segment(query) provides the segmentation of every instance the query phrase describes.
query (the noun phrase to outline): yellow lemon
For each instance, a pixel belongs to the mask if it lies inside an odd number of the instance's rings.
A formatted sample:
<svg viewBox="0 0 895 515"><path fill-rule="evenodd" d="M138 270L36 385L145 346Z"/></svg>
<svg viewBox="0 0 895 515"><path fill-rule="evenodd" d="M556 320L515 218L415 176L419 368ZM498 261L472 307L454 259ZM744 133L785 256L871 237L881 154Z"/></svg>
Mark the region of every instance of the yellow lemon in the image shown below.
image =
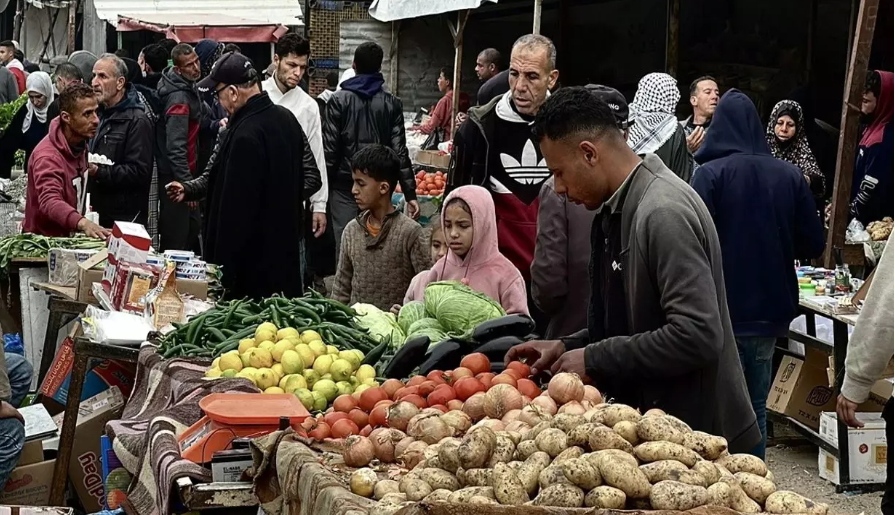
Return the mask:
<svg viewBox="0 0 895 515"><path fill-rule="evenodd" d="M218 364L219 366L220 357L213 359L210 369L211 368L219 368Z"/></svg>
<svg viewBox="0 0 895 515"><path fill-rule="evenodd" d="M308 344L313 341L318 341L322 340L321 336L316 331L310 330L306 330L301 333L300 337L303 343Z"/></svg>
<svg viewBox="0 0 895 515"><path fill-rule="evenodd" d="M366 382L367 380L371 380L375 379L376 375L376 371L374 367L370 365L361 365L355 374L358 380L362 383Z"/></svg>
<svg viewBox="0 0 895 515"><path fill-rule="evenodd" d="M205 374L205 378L218 378L222 376L222 372L219 368L215 367L211 367Z"/></svg>
<svg viewBox="0 0 895 515"><path fill-rule="evenodd" d="M365 358L365 356L363 352L358 349L352 349L348 352L351 352L357 355L359 362L363 362Z"/></svg>
<svg viewBox="0 0 895 515"><path fill-rule="evenodd" d="M298 352L294 350L287 350L281 354L281 363L283 370L286 374L291 374L300 373L305 368L305 364L302 358Z"/></svg>
<svg viewBox="0 0 895 515"><path fill-rule="evenodd" d="M338 390L338 395L348 394L352 394L354 389L351 384L346 381L340 381L335 383Z"/></svg>
<svg viewBox="0 0 895 515"><path fill-rule="evenodd" d="M270 367L273 372L274 372L278 379L278 381L283 378L286 374L281 364L279 363L274 363L274 365Z"/></svg>
<svg viewBox="0 0 895 515"><path fill-rule="evenodd" d="M338 347L337 347L333 345L328 345L326 346L327 350L327 354L334 355L338 355L340 351L339 351Z"/></svg>
<svg viewBox="0 0 895 515"><path fill-rule="evenodd" d="M347 381L349 377L351 377L353 371L353 367L352 363L344 359L336 359L330 366L329 370L334 380L338 382L341 381Z"/></svg>
<svg viewBox="0 0 895 515"><path fill-rule="evenodd" d="M250 381L257 386L257 381L254 375L255 374L247 373L244 368L244 370L237 373L236 377L246 379Z"/></svg>
<svg viewBox="0 0 895 515"><path fill-rule="evenodd" d="M378 382L373 379L367 379L361 384L366 384L372 386L372 387L376 387L380 386L379 382Z"/></svg>
<svg viewBox="0 0 895 515"><path fill-rule="evenodd" d="M295 391L294 394L297 397L307 410L313 410L314 408L315 397L313 395L311 391L305 388L302 388Z"/></svg>
<svg viewBox="0 0 895 515"><path fill-rule="evenodd" d="M248 338L240 340L238 348L238 353L241 354L256 346L255 340L252 338Z"/></svg>
<svg viewBox="0 0 895 515"><path fill-rule="evenodd" d="M360 384L354 388L354 393L355 397L359 399L360 394L364 391L368 389L373 387L373 386L366 384Z"/></svg>
<svg viewBox="0 0 895 515"><path fill-rule="evenodd" d="M263 329L259 327L256 331L253 339L257 342L276 340L276 329Z"/></svg>
<svg viewBox="0 0 895 515"><path fill-rule="evenodd" d="M284 377L280 382L279 386L284 389L285 392L290 393L294 393L300 389L307 389L308 385L304 377L298 374L292 374Z"/></svg>
<svg viewBox="0 0 895 515"><path fill-rule="evenodd" d="M237 376L237 371L231 369L229 370L222 371L221 377L226 378L233 378Z"/></svg>
<svg viewBox="0 0 895 515"><path fill-rule="evenodd" d="M306 344L301 343L296 345L294 349L300 356L305 367L313 364L313 363L317 356L311 348Z"/></svg>
<svg viewBox="0 0 895 515"><path fill-rule="evenodd" d="M322 355L317 357L313 364L313 370L320 374L321 376L329 372L331 366L334 361L332 355Z"/></svg>
<svg viewBox="0 0 895 515"><path fill-rule="evenodd" d="M271 355L275 361L281 361L283 353L286 351L294 349L294 345L291 340L281 340L276 343L271 351Z"/></svg>
<svg viewBox="0 0 895 515"><path fill-rule="evenodd" d="M259 368L268 368L273 365L273 361L270 352L261 348L257 348L250 350L249 363L252 367Z"/></svg>
<svg viewBox="0 0 895 515"><path fill-rule="evenodd" d="M327 398L323 394L319 392L312 391L311 393L314 399L313 408L316 411L323 411L327 408L328 402Z"/></svg>
<svg viewBox="0 0 895 515"><path fill-rule="evenodd" d="M249 366L249 359L254 351L254 347L249 349L246 352L241 354L240 357L244 367Z"/></svg>
<svg viewBox="0 0 895 515"><path fill-rule="evenodd" d="M254 377L254 375L259 370L255 367L244 367L240 373L248 374Z"/></svg>
<svg viewBox="0 0 895 515"><path fill-rule="evenodd" d="M315 383L320 380L321 376L317 372L312 369L306 369L302 371L302 375L305 379L310 388Z"/></svg>
<svg viewBox="0 0 895 515"><path fill-rule="evenodd" d="M275 334L278 330L277 326L270 322L266 322L261 324L256 328L256 333L260 331L271 331Z"/></svg>
<svg viewBox="0 0 895 515"><path fill-rule="evenodd" d="M311 351L318 357L327 354L327 349L325 344L320 340L314 340L307 344Z"/></svg>
<svg viewBox="0 0 895 515"><path fill-rule="evenodd" d="M272 386L270 387L265 389L263 393L268 394L281 394L286 393L283 389L277 386Z"/></svg>
<svg viewBox="0 0 895 515"><path fill-rule="evenodd" d="M300 338L300 334L296 329L289 327L278 330L276 337L278 342L285 339Z"/></svg>
<svg viewBox="0 0 895 515"><path fill-rule="evenodd" d="M329 403L333 401L339 394L338 388L333 380L323 379L316 382L311 389L314 392L318 392L324 395Z"/></svg>
<svg viewBox="0 0 895 515"><path fill-rule="evenodd" d="M229 370L234 370L238 372L244 368L243 362L240 355L227 354L220 357L219 359L218 366L222 371Z"/></svg>
<svg viewBox="0 0 895 515"><path fill-rule="evenodd" d="M263 341L257 345L257 348L266 350L267 351L272 353L273 349L275 348L275 344L273 341L268 340L264 341Z"/></svg>
<svg viewBox="0 0 895 515"><path fill-rule="evenodd" d="M352 365L352 371L356 370L361 364L363 359L358 357L352 350L343 350L338 353L338 357L351 363Z"/></svg>
<svg viewBox="0 0 895 515"><path fill-rule="evenodd" d="M255 375L256 383L260 390L265 390L273 386L277 385L278 380L272 370L268 368L261 368Z"/></svg>

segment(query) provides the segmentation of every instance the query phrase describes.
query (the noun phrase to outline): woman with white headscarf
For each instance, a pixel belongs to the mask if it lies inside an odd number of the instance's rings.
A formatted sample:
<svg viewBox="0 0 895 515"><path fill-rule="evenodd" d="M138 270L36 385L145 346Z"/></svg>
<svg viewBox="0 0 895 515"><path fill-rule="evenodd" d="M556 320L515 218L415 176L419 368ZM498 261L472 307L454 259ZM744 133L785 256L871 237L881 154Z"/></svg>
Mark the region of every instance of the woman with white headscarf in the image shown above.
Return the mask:
<svg viewBox="0 0 895 515"><path fill-rule="evenodd" d="M26 92L28 99L16 113L0 139L0 177L9 178L15 162L15 153L19 150L25 150L25 162L24 166L26 174L29 159L32 151L47 134L50 120L47 114L50 105L55 97L52 78L45 72L34 72L27 77Z"/></svg>
<svg viewBox="0 0 895 515"><path fill-rule="evenodd" d="M688 183L694 168L692 156L687 149L685 132L678 122L674 112L681 95L675 79L666 73L650 73L640 80L633 100L630 106L633 122L628 134L628 145L639 155L655 153L669 169Z"/></svg>

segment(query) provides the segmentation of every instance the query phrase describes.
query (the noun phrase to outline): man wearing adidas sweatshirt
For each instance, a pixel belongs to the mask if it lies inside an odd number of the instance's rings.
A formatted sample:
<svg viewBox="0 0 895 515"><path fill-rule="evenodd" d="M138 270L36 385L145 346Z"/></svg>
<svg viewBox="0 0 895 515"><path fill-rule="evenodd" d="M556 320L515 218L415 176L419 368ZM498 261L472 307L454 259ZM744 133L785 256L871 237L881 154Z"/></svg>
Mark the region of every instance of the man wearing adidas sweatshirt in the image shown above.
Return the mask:
<svg viewBox="0 0 895 515"><path fill-rule="evenodd" d="M449 189L468 184L482 185L492 193L496 211L499 251L520 270L528 286L531 279L530 268L533 258L537 233L538 198L541 186L551 175L531 131L531 123L557 81L558 72L555 68L556 50L552 42L543 35L524 35L513 45L510 62L509 83L510 91L485 105L470 109L468 118L460 127L454 137L452 168L449 178Z"/></svg>

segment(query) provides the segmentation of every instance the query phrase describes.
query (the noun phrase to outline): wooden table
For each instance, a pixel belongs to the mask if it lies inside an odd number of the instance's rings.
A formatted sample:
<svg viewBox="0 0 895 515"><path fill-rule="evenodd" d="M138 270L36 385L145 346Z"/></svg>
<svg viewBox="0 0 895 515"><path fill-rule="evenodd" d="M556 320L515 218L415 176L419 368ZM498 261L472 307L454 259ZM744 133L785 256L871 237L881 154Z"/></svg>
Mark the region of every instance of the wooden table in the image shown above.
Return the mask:
<svg viewBox="0 0 895 515"><path fill-rule="evenodd" d="M136 362L139 354L139 347L127 347L93 342L85 338L81 337L75 340L74 351L74 360L61 433L59 439L59 446L50 491L49 505L63 505L66 487L68 480L68 473L77 422L80 400L87 370L89 358L109 359L123 361Z"/></svg>
<svg viewBox="0 0 895 515"><path fill-rule="evenodd" d="M37 384L41 384L49 370L56 352L58 335L59 330L74 318L83 313L89 304L76 300L78 288L58 286L47 283L38 282L31 284L35 289L49 293L48 304L49 313L46 330Z"/></svg>
<svg viewBox="0 0 895 515"><path fill-rule="evenodd" d="M832 355L835 380L833 387L834 398L839 395L845 371L845 361L848 345L848 327L856 325L857 314L834 314L825 310L816 303L800 298L800 311L806 317L806 333L789 330L789 338L806 346ZM850 479L848 444L848 427L842 422L838 421L838 440L836 445L821 437L817 431L786 415L768 410L767 413L769 426L773 422L787 425L813 443L838 459L840 484L835 487L837 492L857 490L864 491L882 490L885 484L853 484ZM832 319L833 325L833 344L817 338L816 316Z"/></svg>

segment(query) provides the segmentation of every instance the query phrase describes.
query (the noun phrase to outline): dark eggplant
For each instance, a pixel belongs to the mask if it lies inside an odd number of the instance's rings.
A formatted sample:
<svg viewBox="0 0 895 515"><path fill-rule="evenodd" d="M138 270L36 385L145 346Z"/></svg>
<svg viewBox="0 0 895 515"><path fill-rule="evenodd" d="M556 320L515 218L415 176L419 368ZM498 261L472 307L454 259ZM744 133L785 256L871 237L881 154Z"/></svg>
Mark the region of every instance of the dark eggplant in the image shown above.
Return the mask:
<svg viewBox="0 0 895 515"><path fill-rule="evenodd" d="M469 352L464 342L452 340L446 340L436 345L428 352L425 360L420 367L420 374L425 375L434 370L451 370L458 367L463 356Z"/></svg>
<svg viewBox="0 0 895 515"><path fill-rule="evenodd" d="M477 352L485 354L493 364L496 362L503 363L505 357L510 348L525 341L516 336L505 336L493 339L474 349L473 352Z"/></svg>
<svg viewBox="0 0 895 515"><path fill-rule="evenodd" d="M498 338L506 336L513 336L521 338L531 333L535 328L535 324L533 320L527 316L523 315L509 315L484 322L476 327L472 334L472 338L476 341L482 343L486 343Z"/></svg>
<svg viewBox="0 0 895 515"><path fill-rule="evenodd" d="M425 360L427 350L430 344L430 340L428 336L422 335L407 340L385 367L381 374L385 377L401 379L409 376L411 372Z"/></svg>

